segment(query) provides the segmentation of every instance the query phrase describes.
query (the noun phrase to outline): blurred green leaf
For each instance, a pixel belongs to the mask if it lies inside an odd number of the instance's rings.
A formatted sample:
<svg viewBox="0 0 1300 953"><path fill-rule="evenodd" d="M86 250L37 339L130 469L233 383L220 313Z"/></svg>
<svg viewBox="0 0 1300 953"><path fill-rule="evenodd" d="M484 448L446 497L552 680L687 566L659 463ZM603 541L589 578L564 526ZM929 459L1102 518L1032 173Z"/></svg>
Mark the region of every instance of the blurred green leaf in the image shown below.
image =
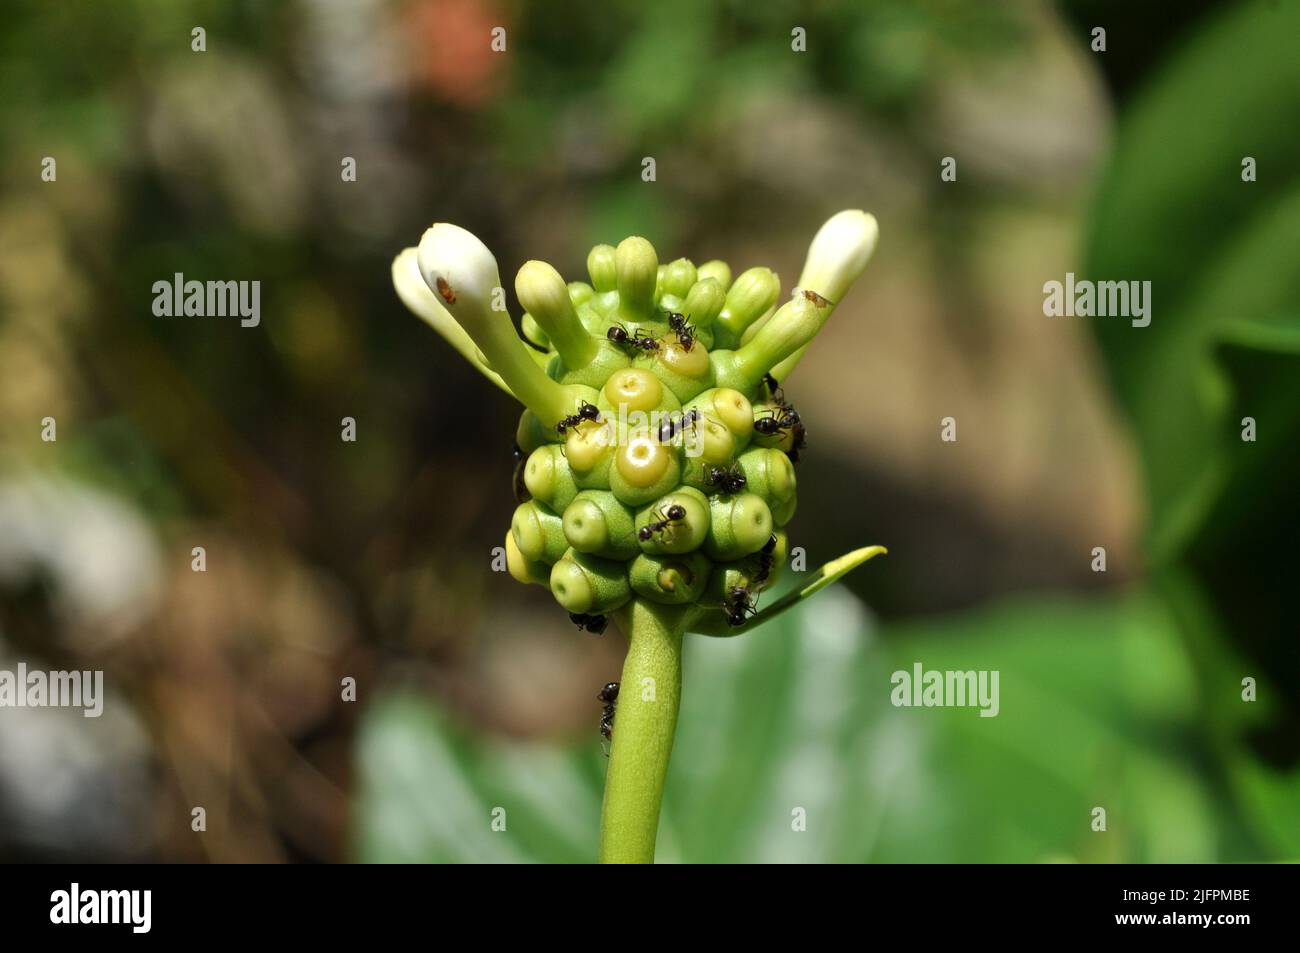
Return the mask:
<svg viewBox="0 0 1300 953"><path fill-rule="evenodd" d="M1146 469L1151 520L1151 553L1156 562L1175 557L1189 545L1223 492L1238 461L1222 456L1224 400L1211 363L1218 341L1233 339L1238 322L1267 322L1294 308L1300 285L1295 249L1300 245L1300 60L1294 54L1294 37L1300 33L1300 5L1259 2L1238 4L1210 22L1161 72L1121 119L1111 162L1098 191L1086 248L1086 277L1098 280L1151 280L1153 305L1151 326L1137 329L1117 318L1094 321L1116 386L1132 417ZM1242 182L1242 160L1249 155L1258 165L1258 182Z"/></svg>
<svg viewBox="0 0 1300 953"><path fill-rule="evenodd" d="M1205 776L1195 680L1170 616L1153 595L1089 602L1058 600L1005 606L967 616L899 627L882 643L858 601L834 589L743 639L690 638L685 663L685 693L661 825L658 859L667 862L938 861L1197 861L1258 858L1256 842L1243 835L1233 805ZM430 703L408 696L389 698L369 711L361 731L358 848L362 860L587 861L595 857L603 768L592 709L592 742L581 751L470 740L453 730ZM1001 708L997 717L981 718L975 709L897 709L890 704L891 673L920 661L926 670L998 670ZM1106 807L1108 832L1091 831L1091 810ZM491 809L505 807L507 831L491 832ZM806 811L807 831L791 827L796 807ZM1257 797L1282 797L1273 786Z"/></svg>

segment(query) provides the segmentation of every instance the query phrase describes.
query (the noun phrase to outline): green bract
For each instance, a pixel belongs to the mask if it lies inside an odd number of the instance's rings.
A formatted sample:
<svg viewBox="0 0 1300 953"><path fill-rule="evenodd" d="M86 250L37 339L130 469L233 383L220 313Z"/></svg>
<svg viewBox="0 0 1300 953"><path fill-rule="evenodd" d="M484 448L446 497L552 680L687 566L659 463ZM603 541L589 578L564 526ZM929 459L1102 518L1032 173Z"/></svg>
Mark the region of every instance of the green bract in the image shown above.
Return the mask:
<svg viewBox="0 0 1300 953"><path fill-rule="evenodd" d="M456 225L438 223L393 262L393 280L401 298L491 381L517 398L524 408L514 436L522 458L514 481L518 501L505 542L508 570L518 581L546 586L580 626L614 617L631 639L623 682L652 688L621 697L606 796L602 860L651 860L660 794L675 723L682 633L737 634L796 603L881 551L879 546L858 550L829 564L785 598L757 613L756 600L775 581L788 554L785 526L797 508L795 469L806 424L781 385L866 264L876 242L876 219L860 211L844 211L831 218L814 237L800 282L783 304L779 276L758 266L738 273L716 259L698 266L683 257L662 265L654 247L641 236L593 248L587 258L590 283L566 280L546 262L529 261L520 268L514 285L523 313L518 333L506 307L495 258L475 236Z"/></svg>

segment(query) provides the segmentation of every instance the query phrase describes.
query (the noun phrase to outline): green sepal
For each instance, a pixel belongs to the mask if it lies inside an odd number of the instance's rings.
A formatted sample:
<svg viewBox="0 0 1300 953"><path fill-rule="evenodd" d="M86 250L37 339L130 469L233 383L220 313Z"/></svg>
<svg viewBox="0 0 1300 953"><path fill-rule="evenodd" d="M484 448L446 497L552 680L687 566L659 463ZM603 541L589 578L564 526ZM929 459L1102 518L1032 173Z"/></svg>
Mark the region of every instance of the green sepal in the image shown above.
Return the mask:
<svg viewBox="0 0 1300 953"><path fill-rule="evenodd" d="M535 318L530 313L524 313L521 318L520 329L523 337L534 345L546 349L550 350L550 339Z"/></svg>
<svg viewBox="0 0 1300 953"><path fill-rule="evenodd" d="M713 325L725 304L726 294L722 286L716 279L707 278L699 281L692 287L681 305L681 311L701 336L707 332L711 340L707 344L711 347L716 336Z"/></svg>
<svg viewBox="0 0 1300 953"><path fill-rule="evenodd" d="M549 588L551 567L542 562L528 559L520 552L511 530L505 533L505 545L507 569L512 578L521 583L542 585Z"/></svg>
<svg viewBox="0 0 1300 953"><path fill-rule="evenodd" d="M775 527L771 512L765 501L755 493L746 492L732 496L715 496L710 498L711 516L710 529L703 546L704 552L715 560L728 561L742 558L760 549L770 537Z"/></svg>
<svg viewBox="0 0 1300 953"><path fill-rule="evenodd" d="M824 565L803 585L761 610L742 626L730 626L717 608L698 605L688 621L688 631L702 635L721 637L730 637L744 634L776 617L782 613L806 600L874 557L888 552L884 546L868 546L848 553Z"/></svg>
<svg viewBox="0 0 1300 953"><path fill-rule="evenodd" d="M542 502L555 512L563 512L579 491L574 475L564 455L562 447L556 444L548 444L534 450L525 464L524 473L525 486L533 498Z"/></svg>
<svg viewBox="0 0 1300 953"><path fill-rule="evenodd" d="M571 546L577 551L616 560L627 560L639 553L636 537L636 517L632 509L619 502L613 494L606 490L584 490L578 494L563 512L562 521L565 536Z"/></svg>
<svg viewBox="0 0 1300 953"><path fill-rule="evenodd" d="M535 499L517 506L511 521L511 532L520 552L526 559L551 564L560 558L569 547L559 515L544 504Z"/></svg>
<svg viewBox="0 0 1300 953"><path fill-rule="evenodd" d="M612 246L601 243L592 248L587 259L587 267L593 289L598 293L606 293L614 291L617 286L616 249Z"/></svg>
<svg viewBox="0 0 1300 953"><path fill-rule="evenodd" d="M663 267L663 274L659 285L661 292L675 296L683 299L697 282L697 270L695 266L689 259L679 258Z"/></svg>
<svg viewBox="0 0 1300 953"><path fill-rule="evenodd" d="M724 261L715 259L701 264L697 269L697 280L713 279L717 281L724 293L732 286L732 271L729 265Z"/></svg>
<svg viewBox="0 0 1300 953"><path fill-rule="evenodd" d="M713 570L713 563L698 551L673 555L640 555L631 563L628 574L631 586L639 596L660 604L684 605L696 602L703 593Z"/></svg>
<svg viewBox="0 0 1300 953"><path fill-rule="evenodd" d="M737 461L746 478L747 489L762 496L772 510L775 517L777 507L789 501L796 494L796 479L794 467L785 453L779 450L761 447L753 447L740 455Z"/></svg>
<svg viewBox="0 0 1300 953"><path fill-rule="evenodd" d="M715 341L718 347L728 349L738 347L746 329L766 313L776 302L780 295L780 280L774 271L764 267L753 267L738 276L728 291L723 308L714 323Z"/></svg>
<svg viewBox="0 0 1300 953"><path fill-rule="evenodd" d="M607 559L569 549L552 567L550 578L551 591L557 602L572 613L606 614L625 604L631 597L631 589L627 577L625 563Z"/></svg>
<svg viewBox="0 0 1300 953"><path fill-rule="evenodd" d="M641 551L650 554L679 554L694 551L702 545L707 535L711 519L711 509L707 497L694 487L680 486L636 512L636 525L638 530L666 516L668 508L674 505L681 505L686 511L685 519L671 523L661 531L653 533L648 540L636 539Z"/></svg>

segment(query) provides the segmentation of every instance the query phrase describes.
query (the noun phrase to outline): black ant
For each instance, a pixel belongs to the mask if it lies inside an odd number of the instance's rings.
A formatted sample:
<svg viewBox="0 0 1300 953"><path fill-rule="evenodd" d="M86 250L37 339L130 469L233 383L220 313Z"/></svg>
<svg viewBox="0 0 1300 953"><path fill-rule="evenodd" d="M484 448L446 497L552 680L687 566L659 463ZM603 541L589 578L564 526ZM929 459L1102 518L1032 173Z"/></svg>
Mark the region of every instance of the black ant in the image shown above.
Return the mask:
<svg viewBox="0 0 1300 953"><path fill-rule="evenodd" d="M528 456L516 442L512 448L512 455L514 460L513 481L514 496L517 503L523 503L532 498L527 488L524 477Z"/></svg>
<svg viewBox="0 0 1300 953"><path fill-rule="evenodd" d="M793 422L787 415L778 416L770 410L766 415L756 418L754 422L754 430L764 436L774 436L785 430L789 429Z"/></svg>
<svg viewBox="0 0 1300 953"><path fill-rule="evenodd" d="M748 617L757 613L753 596L748 588L740 586L736 586L729 589L722 604L722 608L727 621L731 626L739 626L744 625Z"/></svg>
<svg viewBox="0 0 1300 953"><path fill-rule="evenodd" d="M661 533L671 524L679 522L686 517L685 507L679 504L672 504L665 510L655 511L656 520L640 528L638 532L638 538L642 541L648 541L657 533Z"/></svg>
<svg viewBox="0 0 1300 953"><path fill-rule="evenodd" d="M606 684L597 696L598 700L604 703L604 707L600 724L600 733L606 742L611 742L620 684L619 682L611 682Z"/></svg>
<svg viewBox="0 0 1300 953"><path fill-rule="evenodd" d="M577 412L562 419L556 424L556 429L559 434L564 434L569 427L574 427L584 421L598 421L600 417L598 407L583 400Z"/></svg>
<svg viewBox="0 0 1300 953"><path fill-rule="evenodd" d="M686 317L679 313L671 312L668 316L667 322L670 328L674 331L683 350L687 352L691 351L695 340L695 331L694 326L688 323Z"/></svg>
<svg viewBox="0 0 1300 953"><path fill-rule="evenodd" d="M771 398L780 413L778 421L774 424L764 423L760 428L759 421L755 422L755 429L765 435L773 435L780 430L790 430L792 434L792 444L787 454L791 462L798 462L800 452L806 445L806 429L796 409L785 397L779 382L770 373L764 375L764 382L768 386Z"/></svg>
<svg viewBox="0 0 1300 953"><path fill-rule="evenodd" d="M616 324L608 329L607 334L608 339L629 354L639 350L647 354L657 353L661 346L659 341L653 337L645 329L640 328L633 334L629 334L628 330L622 324Z"/></svg>
<svg viewBox="0 0 1300 953"><path fill-rule="evenodd" d="M791 447L786 453L793 464L798 462L800 452L806 445L806 428L802 422L801 417L792 405L785 401L783 397L775 395L773 398L781 412L780 429L789 429L792 435Z"/></svg>
<svg viewBox="0 0 1300 953"><path fill-rule="evenodd" d="M790 431L792 435L791 447L785 452L793 464L798 462L800 451L806 447L806 429L799 415L791 405L779 405L780 415L770 412L765 416L757 418L754 423L754 430L764 436L775 436L784 431Z"/></svg>
<svg viewBox="0 0 1300 953"><path fill-rule="evenodd" d="M606 616L593 614L579 613L569 613L570 619L581 630L585 630L597 635L603 634L607 626L608 621Z"/></svg>
<svg viewBox="0 0 1300 953"><path fill-rule="evenodd" d="M747 484L746 478L738 463L733 463L730 467L712 466L707 468L705 472L705 484L711 487L720 487L725 494L735 494L744 490Z"/></svg>
<svg viewBox="0 0 1300 953"><path fill-rule="evenodd" d="M758 568L752 580L752 586L756 589L760 588L769 578L774 561L773 554L778 540L773 534L758 552Z"/></svg>
<svg viewBox="0 0 1300 953"><path fill-rule="evenodd" d="M679 432L684 431L687 426L692 425L699 420L700 414L698 410L693 409L676 417L669 416L660 426L658 433L659 443L668 443Z"/></svg>

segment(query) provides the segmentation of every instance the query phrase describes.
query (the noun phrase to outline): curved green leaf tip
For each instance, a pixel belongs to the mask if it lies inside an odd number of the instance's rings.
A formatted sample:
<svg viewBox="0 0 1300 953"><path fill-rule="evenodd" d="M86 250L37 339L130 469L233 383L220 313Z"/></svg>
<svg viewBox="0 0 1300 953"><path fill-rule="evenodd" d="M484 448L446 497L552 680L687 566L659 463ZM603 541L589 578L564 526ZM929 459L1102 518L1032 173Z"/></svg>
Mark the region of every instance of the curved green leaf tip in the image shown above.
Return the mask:
<svg viewBox="0 0 1300 953"><path fill-rule="evenodd" d="M774 603L758 613L742 626L734 627L714 618L705 619L704 624L689 630L698 634L721 637L730 637L743 634L773 619L782 613L806 600L873 558L888 552L885 546L874 545L853 550L823 565L807 583L790 592Z"/></svg>

